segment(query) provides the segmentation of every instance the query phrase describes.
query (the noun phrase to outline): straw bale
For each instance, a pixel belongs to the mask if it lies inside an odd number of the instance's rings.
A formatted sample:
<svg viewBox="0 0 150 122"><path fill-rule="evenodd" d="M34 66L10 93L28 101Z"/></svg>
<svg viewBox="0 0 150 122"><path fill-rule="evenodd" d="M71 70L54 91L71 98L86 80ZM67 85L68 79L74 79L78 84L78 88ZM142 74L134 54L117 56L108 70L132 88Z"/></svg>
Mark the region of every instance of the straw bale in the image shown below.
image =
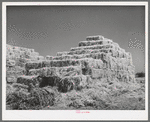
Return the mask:
<svg viewBox="0 0 150 122"><path fill-rule="evenodd" d="M46 67L38 69L33 69L29 70L28 76L29 75L38 75L42 77L58 76L61 77L68 76L81 75L82 73L81 67L79 66L70 66L66 67Z"/></svg>
<svg viewBox="0 0 150 122"><path fill-rule="evenodd" d="M69 53L65 51L63 52L57 52L56 56L57 55L58 56L67 55Z"/></svg>
<svg viewBox="0 0 150 122"><path fill-rule="evenodd" d="M25 64L25 68L27 71L31 69L36 69L40 68L45 67L48 65L49 67L49 62L47 61L34 61L32 62L28 62Z"/></svg>
<svg viewBox="0 0 150 122"><path fill-rule="evenodd" d="M39 80L39 76L19 76L17 79L17 83L23 84L29 86L30 86L31 83L33 86L38 86L40 82Z"/></svg>
<svg viewBox="0 0 150 122"><path fill-rule="evenodd" d="M58 68L59 76L64 77L64 76L68 76L81 75L82 73L81 67L79 66L70 66L68 67L62 67Z"/></svg>
<svg viewBox="0 0 150 122"><path fill-rule="evenodd" d="M59 87L59 91L64 92L70 91L70 90L74 89L79 90L77 89L84 88L87 84L87 80L86 76L82 75L75 75L77 76L70 77L70 76L62 78L62 80L60 82Z"/></svg>
<svg viewBox="0 0 150 122"><path fill-rule="evenodd" d="M28 73L29 76L36 75L40 75L41 73L41 69L30 69Z"/></svg>
<svg viewBox="0 0 150 122"><path fill-rule="evenodd" d="M20 91L18 90L23 90L27 92L28 92L28 90L29 86L23 84L17 83L13 83L12 86L15 90Z"/></svg>
<svg viewBox="0 0 150 122"><path fill-rule="evenodd" d="M8 83L13 83L17 82L17 78L14 76L9 76L11 77L6 77L7 84Z"/></svg>
<svg viewBox="0 0 150 122"><path fill-rule="evenodd" d="M37 60L44 60L44 56L37 56Z"/></svg>
<svg viewBox="0 0 150 122"><path fill-rule="evenodd" d="M10 59L6 61L6 66L9 66L7 67L11 66L15 66L15 60L10 60Z"/></svg>
<svg viewBox="0 0 150 122"><path fill-rule="evenodd" d="M94 78L100 78L104 77L105 73L103 69L94 69L93 67L92 72L92 73L91 77Z"/></svg>
<svg viewBox="0 0 150 122"><path fill-rule="evenodd" d="M86 39L87 41L96 40L104 40L104 37L100 35L95 35L97 36L87 36Z"/></svg>
<svg viewBox="0 0 150 122"><path fill-rule="evenodd" d="M98 40L92 41L94 40L90 41L83 41L79 42L79 47L86 46L99 45L101 45L112 44L112 40L109 39L105 40L107 39L103 40Z"/></svg>
<svg viewBox="0 0 150 122"><path fill-rule="evenodd" d="M92 49L109 49L107 48L115 49L115 46L112 44L108 44L104 45L94 45L90 46L78 47L74 47L69 50L73 51L81 50Z"/></svg>
<svg viewBox="0 0 150 122"><path fill-rule="evenodd" d="M53 58L53 56L50 56L48 55L44 58L47 60L52 60Z"/></svg>

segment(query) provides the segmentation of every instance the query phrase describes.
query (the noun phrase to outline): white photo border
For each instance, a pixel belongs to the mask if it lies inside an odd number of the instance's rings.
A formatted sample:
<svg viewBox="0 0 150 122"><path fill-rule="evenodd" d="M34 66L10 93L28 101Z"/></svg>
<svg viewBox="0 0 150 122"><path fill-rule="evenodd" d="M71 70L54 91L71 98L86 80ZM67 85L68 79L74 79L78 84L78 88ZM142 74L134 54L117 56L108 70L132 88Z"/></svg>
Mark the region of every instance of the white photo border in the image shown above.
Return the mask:
<svg viewBox="0 0 150 122"><path fill-rule="evenodd" d="M148 120L148 2L117 2L113 1L115 2L3 2L2 5L2 120ZM83 112L85 111L89 111L89 113L85 113L81 114L76 113L76 110L6 110L6 27L7 23L6 18L6 7L9 6L32 6L56 6L54 5L60 6L71 6L69 5L78 6L106 6L145 6L145 110L94 110L82 110Z"/></svg>

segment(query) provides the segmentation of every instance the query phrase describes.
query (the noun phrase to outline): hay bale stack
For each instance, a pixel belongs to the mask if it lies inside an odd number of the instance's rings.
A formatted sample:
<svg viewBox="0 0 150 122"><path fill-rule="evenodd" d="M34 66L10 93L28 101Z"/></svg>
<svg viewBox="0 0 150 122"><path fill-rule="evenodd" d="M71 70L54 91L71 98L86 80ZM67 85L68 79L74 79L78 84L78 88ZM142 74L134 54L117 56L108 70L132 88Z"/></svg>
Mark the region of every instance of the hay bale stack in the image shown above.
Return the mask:
<svg viewBox="0 0 150 122"><path fill-rule="evenodd" d="M134 68L132 65L132 57L130 53L125 52L125 50L121 48L118 44L109 39L105 38L102 36L90 36L86 38L86 41L82 41L79 43L79 47L71 48L70 51L60 52L57 53L57 56L47 56L45 61L34 62L26 63L26 68L27 70L34 69L39 69L41 70L36 70L36 72L41 72L42 67L55 67L59 69L59 67L61 67L80 66L82 71L83 76L84 75L91 75L91 77L96 78L108 77L107 72L111 73L113 78L116 77L119 79L122 78L123 80L125 76L126 76L130 77L134 75ZM126 71L129 73L122 74L121 75L121 71ZM61 73L58 70L57 73ZM116 72L120 72L117 75ZM56 74L56 69L55 71ZM48 75L43 75L46 76Z"/></svg>
<svg viewBox="0 0 150 122"><path fill-rule="evenodd" d="M8 71L6 76L17 76L17 83L35 87L44 87L48 85L54 86L58 86L59 91L65 92L69 91L73 89L80 89L86 87L87 79L97 79L106 78L110 80L118 79L121 82L134 82L134 72L135 68L132 63L132 55L121 48L118 44L114 42L110 39L105 38L100 35L96 36L88 36L85 41L79 42L79 47L75 47L70 49L70 51L58 52L55 56L51 56L47 55L45 58L38 53L33 50L35 49L30 49L19 47L14 47L7 44L7 67L12 68L17 66L24 67L25 72L20 71L20 75L24 74L28 76L23 76L15 75L18 71ZM7 80L10 81L11 77Z"/></svg>
<svg viewBox="0 0 150 122"><path fill-rule="evenodd" d="M6 70L7 68L6 73L7 78L6 79L7 83L11 83L16 82L17 77L21 75L26 75L25 64L28 62L30 62L38 60L44 60L44 57L39 55L39 53L34 51L34 49L30 49L21 47L14 46L6 44ZM15 70L10 70L13 68Z"/></svg>

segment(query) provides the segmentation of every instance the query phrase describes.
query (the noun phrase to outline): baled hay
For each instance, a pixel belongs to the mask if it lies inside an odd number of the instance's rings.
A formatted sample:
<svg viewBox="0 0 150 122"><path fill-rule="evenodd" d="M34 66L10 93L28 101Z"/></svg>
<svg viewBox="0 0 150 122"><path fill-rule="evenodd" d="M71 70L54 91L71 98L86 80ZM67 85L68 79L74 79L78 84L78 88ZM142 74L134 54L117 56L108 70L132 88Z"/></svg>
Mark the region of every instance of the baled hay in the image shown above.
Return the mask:
<svg viewBox="0 0 150 122"><path fill-rule="evenodd" d="M44 60L44 56L37 56L37 60Z"/></svg>
<svg viewBox="0 0 150 122"><path fill-rule="evenodd" d="M107 48L115 49L115 46L111 44L107 44L105 45L94 45L90 46L78 47L71 48L71 51L86 50L87 49L109 49Z"/></svg>
<svg viewBox="0 0 150 122"><path fill-rule="evenodd" d="M20 75L24 75L26 73L23 71L7 71L6 73L6 77L15 76L16 77Z"/></svg>
<svg viewBox="0 0 150 122"><path fill-rule="evenodd" d="M97 40L95 41L83 41L79 42L79 47L84 46L88 46L97 45L101 45L112 44L112 41L110 40Z"/></svg>
<svg viewBox="0 0 150 122"><path fill-rule="evenodd" d="M58 74L58 68L56 67L44 67L46 68L42 68L41 67L39 76L44 77L57 76Z"/></svg>
<svg viewBox="0 0 150 122"><path fill-rule="evenodd" d="M100 78L104 77L105 72L104 71L103 69L92 69L92 78Z"/></svg>
<svg viewBox="0 0 150 122"><path fill-rule="evenodd" d="M68 76L81 75L82 73L81 67L79 66L70 66L68 67L62 67L58 68L59 76L64 77L64 76Z"/></svg>
<svg viewBox="0 0 150 122"><path fill-rule="evenodd" d="M7 60L6 62L6 66L15 66L15 60Z"/></svg>
<svg viewBox="0 0 150 122"><path fill-rule="evenodd" d="M33 86L39 86L40 81L38 76L19 76L17 79L17 83L23 84L29 86L30 86L31 83Z"/></svg>
<svg viewBox="0 0 150 122"><path fill-rule="evenodd" d="M27 70L34 69L38 69L46 66L50 63L47 61L43 62L45 61L34 61L32 62L27 62L25 65L25 69Z"/></svg>
<svg viewBox="0 0 150 122"><path fill-rule="evenodd" d="M103 68L103 61L101 60L97 60L90 58L85 58L80 60L81 62L81 66L84 70L84 68L87 69L91 68L95 68L100 69L98 68Z"/></svg>
<svg viewBox="0 0 150 122"><path fill-rule="evenodd" d="M95 35L97 36L87 36L86 39L87 41L96 40L104 40L104 37L100 35Z"/></svg>
<svg viewBox="0 0 150 122"><path fill-rule="evenodd" d="M65 52L57 52L56 56L57 55L58 56L67 55L69 53L67 52L63 51Z"/></svg>
<svg viewBox="0 0 150 122"><path fill-rule="evenodd" d="M86 76L82 75L77 75L75 76L71 76L70 78L70 76L62 78L60 82L58 87L59 89L59 91L64 92L65 92L75 89L77 90L85 87L87 84L86 80L87 80Z"/></svg>
<svg viewBox="0 0 150 122"><path fill-rule="evenodd" d="M16 88L20 88L27 89L29 88L29 86L22 84L18 83L14 83L13 82L12 87Z"/></svg>
<svg viewBox="0 0 150 122"><path fill-rule="evenodd" d="M11 77L6 77L7 84L8 83L13 83L17 82L17 78L14 76L9 76Z"/></svg>
<svg viewBox="0 0 150 122"><path fill-rule="evenodd" d="M53 56L51 56L47 55L45 58L45 60L52 60L53 58Z"/></svg>
<svg viewBox="0 0 150 122"><path fill-rule="evenodd" d="M38 75L42 77L48 77L58 75L58 70L57 69L59 68L55 67L46 67L38 69L33 69L29 70L28 76L29 75Z"/></svg>
<svg viewBox="0 0 150 122"><path fill-rule="evenodd" d="M28 73L29 76L36 75L42 74L41 73L41 69L30 69Z"/></svg>
<svg viewBox="0 0 150 122"><path fill-rule="evenodd" d="M27 71L28 70L29 71L31 69L38 69L44 67L60 67L75 66L79 66L80 64L80 60L75 60L77 59L73 60L68 60L70 59L66 60L53 60L47 61L49 60L45 61L41 61L37 62L38 61L34 62L30 62L26 63L25 67Z"/></svg>

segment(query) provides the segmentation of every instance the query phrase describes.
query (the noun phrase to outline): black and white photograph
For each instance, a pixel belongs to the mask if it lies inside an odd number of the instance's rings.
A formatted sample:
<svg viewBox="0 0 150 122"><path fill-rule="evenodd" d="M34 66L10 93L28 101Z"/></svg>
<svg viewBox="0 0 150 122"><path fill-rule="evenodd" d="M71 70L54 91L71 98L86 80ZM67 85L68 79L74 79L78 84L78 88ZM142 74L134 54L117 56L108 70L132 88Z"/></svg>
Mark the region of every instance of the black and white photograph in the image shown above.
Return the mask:
<svg viewBox="0 0 150 122"><path fill-rule="evenodd" d="M146 11L147 3L140 4L135 5L126 1L126 5L114 4L104 4L100 2L91 4L91 3L84 4L84 2L71 3L67 2L61 2L61 4L53 2L33 2L17 4L17 3L10 2L5 4L5 16L3 16L3 25L5 29L3 41L3 86L3 108L5 111L18 112L28 112L28 114L32 114L35 112L56 112L63 109L64 112L74 112L74 114L82 116L89 116L95 113L91 112L114 112L132 112L136 111L143 112L147 111L147 105L148 97L147 93L148 81L147 77L148 69L147 55L148 47L148 33L146 25L148 21ZM42 115L38 114L33 116L33 119L46 114L43 113ZM23 117L25 120L25 114Z"/></svg>

